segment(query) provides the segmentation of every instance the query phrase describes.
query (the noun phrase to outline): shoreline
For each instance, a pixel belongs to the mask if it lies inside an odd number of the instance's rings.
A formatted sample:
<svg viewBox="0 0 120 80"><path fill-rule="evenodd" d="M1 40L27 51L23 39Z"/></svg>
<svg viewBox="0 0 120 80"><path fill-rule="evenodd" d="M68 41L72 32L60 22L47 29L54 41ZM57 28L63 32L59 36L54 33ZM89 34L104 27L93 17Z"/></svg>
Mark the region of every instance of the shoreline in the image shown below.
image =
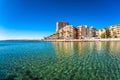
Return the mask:
<svg viewBox="0 0 120 80"><path fill-rule="evenodd" d="M111 38L107 39L68 39L70 40L66 39L60 39L48 40L34 39L29 40L31 39L18 39L14 40L16 39L4 40L0 40L1 41L29 41L42 42L112 42L117 41L115 42L120 42L120 38L116 39L118 38L113 39L115 38L109 39Z"/></svg>
<svg viewBox="0 0 120 80"><path fill-rule="evenodd" d="M116 41L120 42L120 39L72 39L68 40L64 39L60 39L56 40L43 40L43 42L107 42L105 41L110 42Z"/></svg>

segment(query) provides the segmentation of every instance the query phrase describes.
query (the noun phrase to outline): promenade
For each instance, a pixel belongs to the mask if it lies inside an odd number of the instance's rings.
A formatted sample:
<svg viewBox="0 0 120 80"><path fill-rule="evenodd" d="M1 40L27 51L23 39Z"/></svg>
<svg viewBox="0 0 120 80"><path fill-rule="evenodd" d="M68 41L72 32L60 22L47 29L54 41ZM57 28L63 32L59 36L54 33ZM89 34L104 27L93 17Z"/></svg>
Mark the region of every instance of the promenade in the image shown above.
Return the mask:
<svg viewBox="0 0 120 80"><path fill-rule="evenodd" d="M47 40L43 40L43 41L48 42L93 42L102 41L100 42L109 41L120 41L120 38L109 38L105 39L57 39L51 40L53 39L49 40L51 39Z"/></svg>

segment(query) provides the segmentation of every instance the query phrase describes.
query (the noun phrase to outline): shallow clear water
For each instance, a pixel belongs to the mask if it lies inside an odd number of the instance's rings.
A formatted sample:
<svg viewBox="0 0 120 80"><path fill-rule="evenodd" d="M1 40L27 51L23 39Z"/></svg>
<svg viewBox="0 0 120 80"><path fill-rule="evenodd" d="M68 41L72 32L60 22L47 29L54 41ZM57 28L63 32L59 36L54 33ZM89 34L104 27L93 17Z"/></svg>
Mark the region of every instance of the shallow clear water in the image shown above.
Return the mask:
<svg viewBox="0 0 120 80"><path fill-rule="evenodd" d="M16 41L0 41L0 80L120 80L120 42L36 42Z"/></svg>

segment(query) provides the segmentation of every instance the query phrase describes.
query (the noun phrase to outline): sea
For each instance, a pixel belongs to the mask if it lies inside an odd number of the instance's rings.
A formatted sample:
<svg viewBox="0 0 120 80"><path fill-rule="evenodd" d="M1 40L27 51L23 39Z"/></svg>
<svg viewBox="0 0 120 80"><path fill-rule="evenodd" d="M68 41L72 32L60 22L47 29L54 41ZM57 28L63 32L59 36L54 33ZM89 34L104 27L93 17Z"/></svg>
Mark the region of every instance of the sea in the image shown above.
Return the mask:
<svg viewBox="0 0 120 80"><path fill-rule="evenodd" d="M120 80L120 42L49 42L29 41L15 41L10 40L6 41L0 41L0 80Z"/></svg>

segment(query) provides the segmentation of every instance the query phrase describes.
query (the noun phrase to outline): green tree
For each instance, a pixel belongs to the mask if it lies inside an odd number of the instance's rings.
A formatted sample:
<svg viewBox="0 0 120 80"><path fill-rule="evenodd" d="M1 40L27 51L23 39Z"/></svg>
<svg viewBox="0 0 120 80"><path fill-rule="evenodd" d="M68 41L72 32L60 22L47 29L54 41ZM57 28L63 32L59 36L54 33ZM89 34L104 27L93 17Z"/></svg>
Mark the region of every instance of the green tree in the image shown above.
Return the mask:
<svg viewBox="0 0 120 80"><path fill-rule="evenodd" d="M118 33L114 32L113 33L114 38L117 38L117 34Z"/></svg>
<svg viewBox="0 0 120 80"><path fill-rule="evenodd" d="M103 32L101 35L101 38L105 38L106 36L105 32L104 34Z"/></svg>

